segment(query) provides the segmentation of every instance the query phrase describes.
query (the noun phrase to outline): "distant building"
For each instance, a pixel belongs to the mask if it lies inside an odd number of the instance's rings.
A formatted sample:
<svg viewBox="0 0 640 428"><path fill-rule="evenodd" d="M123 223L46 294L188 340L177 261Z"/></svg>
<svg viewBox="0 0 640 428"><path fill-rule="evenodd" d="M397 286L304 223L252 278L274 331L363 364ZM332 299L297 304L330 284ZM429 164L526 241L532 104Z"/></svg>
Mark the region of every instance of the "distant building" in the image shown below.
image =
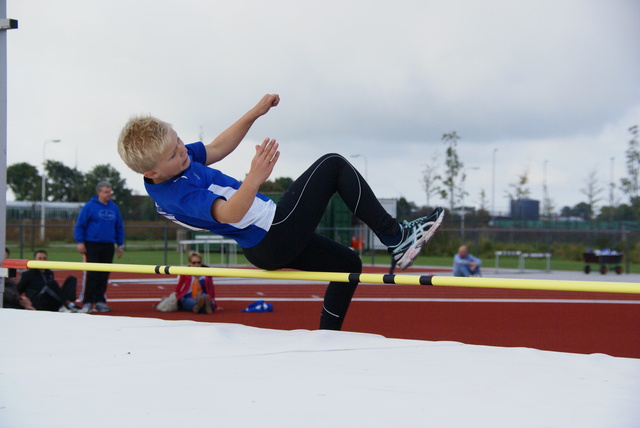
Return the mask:
<svg viewBox="0 0 640 428"><path fill-rule="evenodd" d="M539 201L535 200L527 199L519 199L517 200L511 200L511 216L513 220L520 221L538 221L540 217L539 212Z"/></svg>
<svg viewBox="0 0 640 428"><path fill-rule="evenodd" d="M42 204L40 201L6 201L6 221L9 223L19 223L25 220L40 220ZM45 211L46 219L53 220L75 220L84 202L45 202Z"/></svg>

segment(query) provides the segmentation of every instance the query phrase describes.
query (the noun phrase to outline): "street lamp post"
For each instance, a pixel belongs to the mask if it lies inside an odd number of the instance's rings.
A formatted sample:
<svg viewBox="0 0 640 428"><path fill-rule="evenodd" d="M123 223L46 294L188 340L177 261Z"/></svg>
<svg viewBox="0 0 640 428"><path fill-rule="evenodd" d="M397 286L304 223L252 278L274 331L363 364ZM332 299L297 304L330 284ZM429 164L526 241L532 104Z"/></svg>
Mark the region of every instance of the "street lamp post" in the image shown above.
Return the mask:
<svg viewBox="0 0 640 428"><path fill-rule="evenodd" d="M549 202L548 190L547 183L547 168L548 160L544 160L543 165L543 199L544 197L543 206L543 214L546 220L550 220L551 208Z"/></svg>
<svg viewBox="0 0 640 428"><path fill-rule="evenodd" d="M42 177L41 200L41 219L40 238L41 242L44 242L45 236L45 212L46 190L46 144L50 142L54 143L58 143L62 140L56 139L48 140L43 143L43 160L42 167L43 165Z"/></svg>
<svg viewBox="0 0 640 428"><path fill-rule="evenodd" d="M609 196L609 221L612 222L613 220L614 196L614 161L615 157L611 157L610 160L610 173Z"/></svg>
<svg viewBox="0 0 640 428"><path fill-rule="evenodd" d="M350 156L353 158L357 158L360 157L364 159L365 167L365 172L364 177L365 175L365 181L368 181L368 170L367 157L364 155L359 154L355 154Z"/></svg>
<svg viewBox="0 0 640 428"><path fill-rule="evenodd" d="M496 153L498 149L494 148L493 152L492 165L492 197L491 218L493 219L495 216L495 177L496 157Z"/></svg>
<svg viewBox="0 0 640 428"><path fill-rule="evenodd" d="M359 154L355 154L350 156L353 158L357 158L359 157L363 158L365 165L365 181L368 181L368 167L367 158L365 155ZM373 244L371 240L370 239L371 235L370 234L370 229L366 226L365 225L366 241L370 246L373 250ZM372 264L374 264L375 258L374 251L372 251ZM363 248L359 248L360 254L362 258L362 254Z"/></svg>
<svg viewBox="0 0 640 428"><path fill-rule="evenodd" d="M471 170L479 170L479 167L471 167L462 169L463 178L461 184L461 238L464 243L465 235L464 231L465 225L465 217L466 209L464 205L465 193L464 187L464 183L466 180L466 171Z"/></svg>

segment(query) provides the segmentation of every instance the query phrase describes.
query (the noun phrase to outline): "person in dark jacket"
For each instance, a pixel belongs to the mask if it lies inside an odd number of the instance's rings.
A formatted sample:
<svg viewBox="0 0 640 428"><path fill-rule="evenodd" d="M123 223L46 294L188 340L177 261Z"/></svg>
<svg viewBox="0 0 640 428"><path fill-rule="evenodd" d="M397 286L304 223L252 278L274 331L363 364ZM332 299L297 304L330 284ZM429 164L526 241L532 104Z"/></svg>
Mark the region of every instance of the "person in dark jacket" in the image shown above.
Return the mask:
<svg viewBox="0 0 640 428"><path fill-rule="evenodd" d="M123 255L124 236L124 226L120 212L116 204L111 200L113 193L111 184L107 182L99 182L96 187L96 194L84 205L79 214L74 232L74 236L77 243L77 249L83 256L85 262L98 263L112 263L115 253L119 259ZM106 291L110 272L99 272L87 271L84 277L83 284L83 312L107 312L112 309L106 305Z"/></svg>
<svg viewBox="0 0 640 428"><path fill-rule="evenodd" d="M21 274L17 287L20 294L26 296L30 301L36 310L68 312L78 312L75 305L77 280L74 276L67 277L62 287L56 282L52 271L48 269L30 269ZM48 258L46 250L39 250L34 253L34 260L41 261L46 261Z"/></svg>
<svg viewBox="0 0 640 428"><path fill-rule="evenodd" d="M22 309L35 310L29 298L20 294L14 279L17 273L16 269L10 268L8 277L5 280L5 288L3 296L3 307L5 308ZM9 259L10 253L8 248L5 248L5 259Z"/></svg>

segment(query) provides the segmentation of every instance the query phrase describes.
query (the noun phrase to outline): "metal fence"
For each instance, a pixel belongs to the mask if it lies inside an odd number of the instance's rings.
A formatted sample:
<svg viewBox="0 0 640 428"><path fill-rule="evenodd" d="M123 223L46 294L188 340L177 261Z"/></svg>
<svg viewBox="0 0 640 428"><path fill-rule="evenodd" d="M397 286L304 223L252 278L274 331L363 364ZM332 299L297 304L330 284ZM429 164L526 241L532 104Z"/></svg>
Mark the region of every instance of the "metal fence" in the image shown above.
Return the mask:
<svg viewBox="0 0 640 428"><path fill-rule="evenodd" d="M573 246L573 252L608 248L615 249L628 255L632 255L640 239L640 232L627 230L623 226L619 229L568 229L546 228L467 228L463 230L444 226L434 237L430 247L430 255L452 255L462 243L469 245L474 253L491 253L495 250L517 250L555 252L561 251L564 246ZM74 224L68 221L50 222L46 225L44 241L40 239L40 224L32 221L7 224L6 243L12 250L12 255L21 258L28 257L35 249L51 245L60 246L75 246L73 235ZM126 247L153 248L166 251L178 251L178 241L191 238L189 231L168 221L158 222L126 222L125 227ZM351 228L318 228L319 232L345 245L350 246L354 237L362 238L362 250L378 249L373 241L373 234L359 226Z"/></svg>
<svg viewBox="0 0 640 428"><path fill-rule="evenodd" d="M570 244L593 248L606 246L611 248L623 245L635 245L638 240L639 233L635 231L611 229L551 229L547 228L533 229L514 229L485 228L481 229L465 229L465 242L473 243L479 246L482 242L490 242L506 244L527 245L536 245L549 251L554 244ZM460 236L460 230L450 229L446 232Z"/></svg>

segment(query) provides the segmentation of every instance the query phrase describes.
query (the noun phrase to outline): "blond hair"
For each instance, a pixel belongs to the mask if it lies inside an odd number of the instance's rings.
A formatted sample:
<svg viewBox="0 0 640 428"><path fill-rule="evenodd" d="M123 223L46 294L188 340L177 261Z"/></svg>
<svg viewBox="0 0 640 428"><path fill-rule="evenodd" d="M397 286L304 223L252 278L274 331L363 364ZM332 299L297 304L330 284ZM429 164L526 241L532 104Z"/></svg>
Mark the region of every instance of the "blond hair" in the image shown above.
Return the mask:
<svg viewBox="0 0 640 428"><path fill-rule="evenodd" d="M171 125L168 123L149 115L133 116L123 128L118 139L118 153L127 166L134 171L142 174L155 168L159 158L163 153L167 146L171 143L170 136Z"/></svg>
<svg viewBox="0 0 640 428"><path fill-rule="evenodd" d="M192 250L188 253L187 259L189 263L190 262L193 257L198 257L202 262L202 257L200 253L196 251Z"/></svg>

